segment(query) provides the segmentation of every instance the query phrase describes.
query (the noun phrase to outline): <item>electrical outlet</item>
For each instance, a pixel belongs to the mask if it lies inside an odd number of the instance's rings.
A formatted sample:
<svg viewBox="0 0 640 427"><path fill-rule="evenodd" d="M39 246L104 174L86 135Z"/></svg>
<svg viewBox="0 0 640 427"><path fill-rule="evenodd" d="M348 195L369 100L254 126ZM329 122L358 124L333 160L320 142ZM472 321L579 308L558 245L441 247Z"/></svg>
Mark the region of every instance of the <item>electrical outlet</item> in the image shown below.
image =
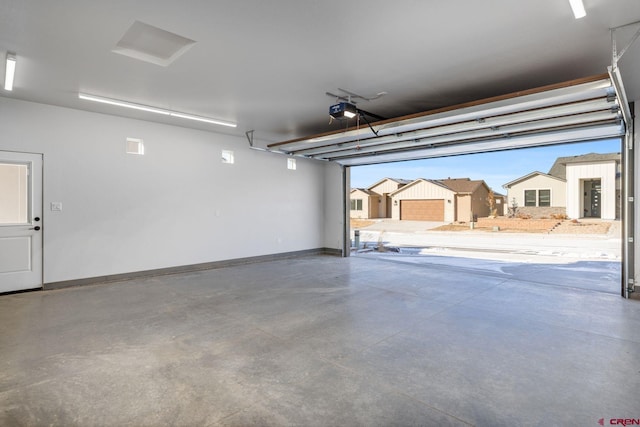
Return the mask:
<svg viewBox="0 0 640 427"><path fill-rule="evenodd" d="M62 211L62 202L51 202L50 206L50 210L55 212L59 212Z"/></svg>

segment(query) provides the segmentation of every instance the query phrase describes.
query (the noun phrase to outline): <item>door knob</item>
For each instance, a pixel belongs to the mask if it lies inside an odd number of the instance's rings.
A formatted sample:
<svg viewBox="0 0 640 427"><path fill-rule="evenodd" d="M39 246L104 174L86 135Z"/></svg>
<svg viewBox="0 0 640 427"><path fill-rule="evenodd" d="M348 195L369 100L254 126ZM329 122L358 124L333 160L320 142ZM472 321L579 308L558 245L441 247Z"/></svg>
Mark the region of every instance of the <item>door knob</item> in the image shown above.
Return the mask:
<svg viewBox="0 0 640 427"><path fill-rule="evenodd" d="M42 228L40 226L36 226L32 228L30 229L32 230L38 231Z"/></svg>

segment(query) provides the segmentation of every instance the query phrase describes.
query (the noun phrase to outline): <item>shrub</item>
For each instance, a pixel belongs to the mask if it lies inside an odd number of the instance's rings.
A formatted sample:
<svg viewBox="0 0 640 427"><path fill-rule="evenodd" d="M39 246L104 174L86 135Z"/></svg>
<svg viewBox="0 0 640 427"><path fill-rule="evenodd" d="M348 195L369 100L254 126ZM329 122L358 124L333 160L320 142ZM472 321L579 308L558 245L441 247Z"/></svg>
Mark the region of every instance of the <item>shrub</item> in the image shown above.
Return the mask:
<svg viewBox="0 0 640 427"><path fill-rule="evenodd" d="M533 216L525 213L518 213L517 216L517 218L526 220L527 219L531 219L532 217Z"/></svg>

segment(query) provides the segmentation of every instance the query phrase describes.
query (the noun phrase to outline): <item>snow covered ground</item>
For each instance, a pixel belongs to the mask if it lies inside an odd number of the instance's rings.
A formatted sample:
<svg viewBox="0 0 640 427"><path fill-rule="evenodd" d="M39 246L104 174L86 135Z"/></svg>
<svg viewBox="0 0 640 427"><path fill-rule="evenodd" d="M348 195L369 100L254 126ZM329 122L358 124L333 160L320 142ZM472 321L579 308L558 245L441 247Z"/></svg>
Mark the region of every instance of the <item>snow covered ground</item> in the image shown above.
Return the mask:
<svg viewBox="0 0 640 427"><path fill-rule="evenodd" d="M502 260L511 260L536 263L568 263L577 260L596 260L621 261L621 237L613 235L563 235L526 233L480 232L442 232L436 231L390 232L360 229L360 250L382 247L382 252L395 252L407 255L442 255L456 257Z"/></svg>
<svg viewBox="0 0 640 427"><path fill-rule="evenodd" d="M565 235L518 233L416 231L388 232L377 230L360 230L360 250L352 249L352 255L384 262L396 262L447 270L453 274L462 271L543 285L568 287L616 294L620 293L621 273L621 238L617 235Z"/></svg>

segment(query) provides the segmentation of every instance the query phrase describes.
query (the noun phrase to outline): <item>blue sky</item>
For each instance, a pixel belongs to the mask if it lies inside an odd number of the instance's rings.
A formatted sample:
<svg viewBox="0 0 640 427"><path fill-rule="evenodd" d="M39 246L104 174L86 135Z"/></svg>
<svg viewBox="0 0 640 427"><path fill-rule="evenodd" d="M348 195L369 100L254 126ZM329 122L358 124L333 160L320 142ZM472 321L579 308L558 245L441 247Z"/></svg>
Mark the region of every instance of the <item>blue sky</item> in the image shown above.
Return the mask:
<svg viewBox="0 0 640 427"><path fill-rule="evenodd" d="M534 171L547 173L557 157L577 155L591 153L609 153L620 152L621 148L620 139L568 144L469 155L364 166L351 167L351 188L366 188L385 177L409 179L424 178L430 179L457 178L470 178L474 180L483 179L494 191L504 194L503 184Z"/></svg>

